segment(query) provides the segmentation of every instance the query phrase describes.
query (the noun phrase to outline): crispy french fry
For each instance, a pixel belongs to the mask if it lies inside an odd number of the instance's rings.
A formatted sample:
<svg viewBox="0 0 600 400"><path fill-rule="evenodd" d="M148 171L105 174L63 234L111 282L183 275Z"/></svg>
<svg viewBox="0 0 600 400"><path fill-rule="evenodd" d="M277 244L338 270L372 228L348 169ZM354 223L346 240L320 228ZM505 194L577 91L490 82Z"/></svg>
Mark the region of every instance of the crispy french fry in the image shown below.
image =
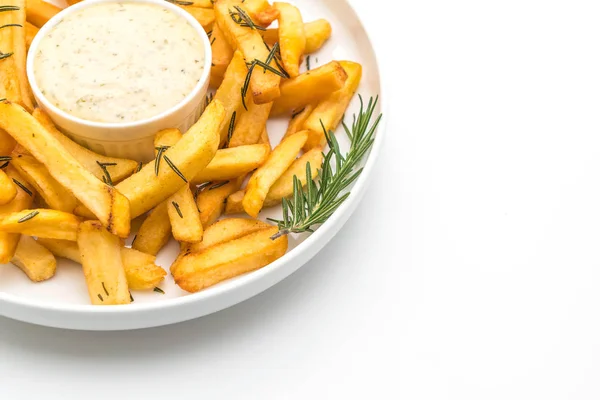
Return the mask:
<svg viewBox="0 0 600 400"><path fill-rule="evenodd" d="M0 217L0 232L15 233L24 234L38 237L68 240L74 241L77 237L77 230L81 220L75 215L56 210L44 209L28 209L14 212Z"/></svg>
<svg viewBox="0 0 600 400"><path fill-rule="evenodd" d="M12 151L16 145L16 141L6 132L2 129L0 127L0 155L9 155Z"/></svg>
<svg viewBox="0 0 600 400"><path fill-rule="evenodd" d="M210 36L213 59L212 60L211 69L210 86L217 89L222 83L227 69L233 57L234 52L218 25L219 24L213 24L212 34Z"/></svg>
<svg viewBox="0 0 600 400"><path fill-rule="evenodd" d="M96 305L107 305L126 304L130 303L130 296L125 272L121 255L121 246L120 239L106 230L104 226L98 221L84 221L80 226L77 233L77 242L80 252L81 261L91 302Z"/></svg>
<svg viewBox="0 0 600 400"><path fill-rule="evenodd" d="M304 147L305 151L318 147L323 148L326 142L323 125L327 131L334 131L340 123L347 108L359 85L362 75L362 67L360 64L348 61L339 61L346 72L348 76L343 88L332 94L326 99L321 101L316 107L305 123L303 128L310 131L309 139Z"/></svg>
<svg viewBox="0 0 600 400"><path fill-rule="evenodd" d="M314 109L313 105L309 104L299 111L292 115L286 132L283 138L286 138L296 133L301 130L304 124Z"/></svg>
<svg viewBox="0 0 600 400"><path fill-rule="evenodd" d="M180 5L181 8L185 10L193 16L202 26L207 32L210 31L213 24L215 20L215 14L213 9L186 5Z"/></svg>
<svg viewBox="0 0 600 400"><path fill-rule="evenodd" d="M278 227L264 229L224 243L210 247L201 252L185 254L177 259L171 269L176 283L183 289L190 292L196 292L220 282L263 267L283 256L287 250L288 246L287 236L283 236L274 240L270 238L278 232Z"/></svg>
<svg viewBox="0 0 600 400"><path fill-rule="evenodd" d="M245 190L241 190L232 194L227 198L225 208L224 215L240 214L245 212L243 206L242 202L245 195Z"/></svg>
<svg viewBox="0 0 600 400"><path fill-rule="evenodd" d="M206 168L196 175L192 182L193 186L206 182L221 181L232 180L253 171L264 163L269 155L269 148L263 144L257 144L255 145L241 146L233 148L223 149L218 150L213 159Z"/></svg>
<svg viewBox="0 0 600 400"><path fill-rule="evenodd" d="M28 81L26 73L26 56L27 52L25 34L25 0L6 0L2 2L2 6L13 6L19 8L16 10L11 10L0 12L0 25L2 28L0 35L0 49L3 53L0 62L0 98L5 98L13 102L17 103L31 111L34 105L33 96Z"/></svg>
<svg viewBox="0 0 600 400"><path fill-rule="evenodd" d="M121 256L129 289L132 290L146 290L154 288L164 279L166 272L164 269L156 265L156 257L131 248L121 247ZM37 241L45 247L56 256L68 259L81 264L81 258L79 248L77 242L53 239L45 239L41 238Z"/></svg>
<svg viewBox="0 0 600 400"><path fill-rule="evenodd" d="M219 130L225 116L225 111L220 101L214 99L204 112L199 120L175 145L165 150L157 166L155 160L147 164L138 172L117 185L116 189L129 200L131 209L131 217L134 218L148 211L168 198L180 189L212 160L217 150L219 143Z"/></svg>
<svg viewBox="0 0 600 400"><path fill-rule="evenodd" d="M54 178L71 192L107 226L109 230L121 237L128 237L130 228L129 205L127 199L112 187L102 183L78 163L53 135L46 130L39 122L21 107L15 104L6 102L0 104L0 126L10 134L38 160L43 163Z"/></svg>
<svg viewBox="0 0 600 400"><path fill-rule="evenodd" d="M259 143L268 146L269 150L269 154L271 152L272 148L269 136L266 128L264 128L262 132L261 136L259 140Z"/></svg>
<svg viewBox="0 0 600 400"><path fill-rule="evenodd" d="M52 177L45 166L33 157L28 155L18 155L13 157L12 164L29 184L34 187L37 192L44 200L49 207L56 210L72 213L77 205L77 199L66 189Z"/></svg>
<svg viewBox="0 0 600 400"><path fill-rule="evenodd" d="M176 144L183 136L183 135L178 129L174 128L169 128L171 129L166 129L161 131L157 133L154 140L155 150L155 157L158 153L158 148L163 147L170 147Z"/></svg>
<svg viewBox="0 0 600 400"><path fill-rule="evenodd" d="M228 196L239 189L243 181L243 177L229 182L218 182L208 187L198 194L196 201L197 206L200 211L200 217L202 224L205 229L217 221L225 209L225 202Z"/></svg>
<svg viewBox="0 0 600 400"><path fill-rule="evenodd" d="M104 156L93 152L86 148L81 146L70 139L56 128L49 116L39 109L36 109L32 114L46 129L53 136L57 139L60 143L81 165L100 180L105 176L104 170L101 166L102 164L106 165L106 169L110 175L112 182L117 183L130 176L139 166L138 162L131 160Z"/></svg>
<svg viewBox="0 0 600 400"><path fill-rule="evenodd" d="M25 26L26 44L26 45L28 49L37 34L39 30L40 29L29 22L26 22Z"/></svg>
<svg viewBox="0 0 600 400"><path fill-rule="evenodd" d="M210 247L234 240L263 229L271 227L272 226L260 220L241 218L229 218L218 221L206 229L202 242L187 245L182 252L199 252L205 250Z"/></svg>
<svg viewBox="0 0 600 400"><path fill-rule="evenodd" d="M227 69L222 83L215 94L213 101L217 100L223 104L225 111L224 122L220 128L220 144L225 143L227 139L229 126L234 114L238 115L238 111L242 108L242 103L241 90L247 74L247 70L242 53L236 51Z"/></svg>
<svg viewBox="0 0 600 400"><path fill-rule="evenodd" d="M257 60L264 62L267 60L270 52L264 44L262 38L257 30L239 24L232 18L231 13L235 15L241 13L248 13L243 4L232 5L225 2L220 1L215 4L215 12L216 20L232 48L240 50L243 54L246 61L250 62ZM270 71L265 71L257 67L254 71L260 73L252 73L250 80L250 86L255 104L263 104L271 102L277 98L280 94L279 85L281 80L280 76ZM274 69L278 68L274 60L270 64Z"/></svg>
<svg viewBox="0 0 600 400"><path fill-rule="evenodd" d="M306 39L305 54L311 54L319 50L323 45L331 36L332 30L331 25L327 20L321 19L304 24L304 30ZM279 31L276 27L275 29L268 29L265 31L260 31L266 43L271 46L278 42L279 42Z"/></svg>
<svg viewBox="0 0 600 400"><path fill-rule="evenodd" d="M317 103L326 99L334 93L343 88L348 77L346 72L340 63L333 61L318 68L306 72L292 79L283 82L281 86L281 96L274 103L271 112L271 116L276 116L302 109L305 105Z"/></svg>
<svg viewBox="0 0 600 400"><path fill-rule="evenodd" d="M21 235L14 257L11 262L22 270L32 282L39 282L47 280L54 276L56 269L57 263L53 254L47 249L30 236Z"/></svg>
<svg viewBox="0 0 600 400"><path fill-rule="evenodd" d="M299 75L299 66L301 59L305 52L306 40L304 29L304 25L300 11L297 7L285 2L276 2L272 5L279 11L278 22L279 20L279 38L280 50L283 66L288 73L292 78Z"/></svg>
<svg viewBox="0 0 600 400"><path fill-rule="evenodd" d="M142 224L132 244L132 248L155 256L164 247L171 237L171 224L168 214L167 203L163 202L151 211Z"/></svg>
<svg viewBox="0 0 600 400"><path fill-rule="evenodd" d="M13 200L6 204L0 206L0 219L5 216L31 207L33 202L34 190L18 173L10 164L6 169L6 173L13 181L16 185L17 190L17 194ZM0 232L0 264L8 263L13 258L20 236L20 234Z"/></svg>
<svg viewBox="0 0 600 400"><path fill-rule="evenodd" d="M17 188L15 183L8 176L4 171L0 169L0 205L4 205L10 202L16 197L17 193Z"/></svg>
<svg viewBox="0 0 600 400"><path fill-rule="evenodd" d="M50 19L62 10L58 7L42 0L26 0L26 17L27 21L40 28Z"/></svg>
<svg viewBox="0 0 600 400"><path fill-rule="evenodd" d="M266 0L249 0L241 1L237 0L238 3L243 3L252 19L259 25L263 27L267 27L277 19L280 12L275 8Z"/></svg>
<svg viewBox="0 0 600 400"><path fill-rule="evenodd" d="M67 4L72 5L76 4L82 1L83 0L66 0Z"/></svg>
<svg viewBox="0 0 600 400"><path fill-rule="evenodd" d="M308 137L308 131L301 131L283 140L271 153L265 164L255 171L248 183L243 201L244 210L251 216L256 218L261 209L271 187L277 180L288 168L293 163L302 147L305 143Z"/></svg>
<svg viewBox="0 0 600 400"><path fill-rule="evenodd" d="M169 199L170 203L167 203L169 219L171 223L173 237L180 242L187 242L194 243L202 240L203 232L203 226L199 212L192 192L188 184Z"/></svg>
<svg viewBox="0 0 600 400"><path fill-rule="evenodd" d="M228 146L229 148L246 145L250 145L258 143L262 133L265 129L273 103L269 103L258 105L257 106L251 98L247 103L247 110L242 109L238 111L235 128Z"/></svg>

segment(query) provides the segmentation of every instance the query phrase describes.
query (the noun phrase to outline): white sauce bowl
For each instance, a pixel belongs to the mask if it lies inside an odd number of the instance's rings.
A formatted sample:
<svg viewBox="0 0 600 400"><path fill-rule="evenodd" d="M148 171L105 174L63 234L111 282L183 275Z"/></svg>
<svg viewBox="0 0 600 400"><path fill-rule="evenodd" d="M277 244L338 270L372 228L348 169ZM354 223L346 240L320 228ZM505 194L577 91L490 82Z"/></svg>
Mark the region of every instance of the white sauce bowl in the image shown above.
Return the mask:
<svg viewBox="0 0 600 400"><path fill-rule="evenodd" d="M27 75L35 98L41 109L47 113L60 130L82 145L96 152L110 156L126 158L142 161L148 161L154 157L154 136L158 131L168 128L177 128L183 132L187 131L199 118L205 106L205 98L208 87L212 60L211 45L208 36L199 22L184 10L164 0L87 0L69 7L59 13L47 22L40 30L31 44L28 55L27 66ZM185 19L197 32L204 45L204 68L201 78L191 92L177 105L153 117L133 122L111 123L89 121L73 116L52 104L43 94L36 81L34 70L34 58L42 39L62 20L74 12L101 3L145 3L159 6L169 10Z"/></svg>

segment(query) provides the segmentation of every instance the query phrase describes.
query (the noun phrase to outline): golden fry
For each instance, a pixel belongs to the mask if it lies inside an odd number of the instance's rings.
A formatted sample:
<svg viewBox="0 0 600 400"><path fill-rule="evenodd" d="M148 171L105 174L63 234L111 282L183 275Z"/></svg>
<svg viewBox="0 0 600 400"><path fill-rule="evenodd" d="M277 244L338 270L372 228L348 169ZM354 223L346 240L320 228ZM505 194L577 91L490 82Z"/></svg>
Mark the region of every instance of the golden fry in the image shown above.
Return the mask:
<svg viewBox="0 0 600 400"><path fill-rule="evenodd" d="M129 290L146 290L154 288L164 279L166 272L164 269L156 265L156 257L131 248L121 247L121 255ZM77 242L53 239L45 239L41 238L37 241L45 247L56 256L65 258L81 264L81 256Z"/></svg>
<svg viewBox="0 0 600 400"><path fill-rule="evenodd" d="M201 24L205 31L210 31L213 24L215 20L215 14L213 9L184 5L179 6L185 10L189 13Z"/></svg>
<svg viewBox="0 0 600 400"><path fill-rule="evenodd" d="M56 210L72 213L77 205L77 200L73 195L51 176L46 167L41 163L37 161L34 157L26 155L13 156L12 164L29 184L34 187L36 191L44 200L49 207Z"/></svg>
<svg viewBox="0 0 600 400"><path fill-rule="evenodd" d="M225 208L225 202L228 196L239 189L243 181L243 177L229 182L217 182L200 192L197 197L196 202L197 206L200 211L200 218L202 225L205 229L217 221L217 220L222 214Z"/></svg>
<svg viewBox="0 0 600 400"><path fill-rule="evenodd" d="M304 148L305 151L318 147L323 148L327 142L323 130L323 124L327 131L334 131L340 123L347 108L359 85L362 75L362 67L360 64L348 61L339 61L346 72L348 76L343 88L332 94L326 99L320 102L304 124L304 128L310 131L309 138Z"/></svg>
<svg viewBox="0 0 600 400"><path fill-rule="evenodd" d="M133 160L110 157L98 154L74 142L56 128L48 115L44 113L41 109L36 109L32 114L51 135L55 137L66 150L86 169L99 179L102 180L105 175L104 170L99 164L106 164L106 169L110 175L112 182L117 183L130 176L139 167L139 163Z"/></svg>
<svg viewBox="0 0 600 400"><path fill-rule="evenodd" d="M81 224L77 233L77 242L80 252L81 261L91 302L96 305L107 305L126 304L130 303L130 295L121 255L121 243L119 238L107 231L99 221L86 221Z"/></svg>
<svg viewBox="0 0 600 400"><path fill-rule="evenodd" d="M6 132L2 129L0 127L0 155L9 155L13 150L16 144L16 141Z"/></svg>
<svg viewBox="0 0 600 400"><path fill-rule="evenodd" d="M20 8L17 10L12 10L0 12L0 50L4 54L0 62L0 98L5 98L22 106L31 111L34 105L33 95L29 86L26 71L26 59L27 51L25 35L25 4L24 0L6 0L2 2L2 6L14 6Z"/></svg>
<svg viewBox="0 0 600 400"><path fill-rule="evenodd" d="M40 28L50 19L62 10L54 5L49 3L42 0L26 0L26 17L27 21L39 28Z"/></svg>
<svg viewBox="0 0 600 400"><path fill-rule="evenodd" d="M10 164L6 169L6 173L13 181L16 185L17 190L17 194L13 200L6 204L0 206L0 219L5 216L31 207L33 202L34 190L18 173ZM0 264L8 263L13 257L21 234L2 232L0 232Z"/></svg>
<svg viewBox="0 0 600 400"><path fill-rule="evenodd" d="M304 29L306 42L304 54L311 54L321 49L324 44L331 36L332 30L331 25L327 20L322 19L304 24ZM275 28L276 29L268 29L265 31L260 31L266 43L271 46L278 42L279 42L279 29Z"/></svg>
<svg viewBox="0 0 600 400"><path fill-rule="evenodd" d="M305 143L308 137L308 131L301 131L283 140L278 146L274 148L264 165L257 169L250 179L248 183L243 201L244 210L251 216L256 218L261 209L271 187L277 180L288 168L293 163L302 147Z"/></svg>
<svg viewBox="0 0 600 400"><path fill-rule="evenodd" d="M28 49L37 34L39 30L40 29L29 22L26 22L25 29L26 41L26 45Z"/></svg>
<svg viewBox="0 0 600 400"><path fill-rule="evenodd" d="M240 190L230 195L227 199L225 207L225 215L240 214L245 212L243 206L242 202L245 195L245 190ZM265 204L263 207L267 206Z"/></svg>
<svg viewBox="0 0 600 400"><path fill-rule="evenodd" d="M261 136L259 140L259 143L268 146L269 150L269 154L272 149L272 148L269 136L266 128L264 128L262 132Z"/></svg>
<svg viewBox="0 0 600 400"><path fill-rule="evenodd" d="M0 169L0 205L4 205L10 202L16 197L17 193L17 188L15 184L12 180L4 171L5 170Z"/></svg>
<svg viewBox="0 0 600 400"><path fill-rule="evenodd" d="M47 209L28 209L14 212L0 217L0 232L17 233L46 238L68 240L74 241L77 237L77 230L81 222L79 218L74 215L60 211Z"/></svg>
<svg viewBox="0 0 600 400"><path fill-rule="evenodd" d="M271 112L271 116L276 116L297 111L309 104L314 104L326 99L337 91L343 88L348 77L346 72L340 63L333 61L313 70L308 71L292 79L283 82L281 86L281 96L274 103Z"/></svg>
<svg viewBox="0 0 600 400"><path fill-rule="evenodd" d="M134 218L148 211L168 198L180 189L212 160L217 150L219 143L219 129L225 117L225 111L221 103L214 99L206 109L197 123L192 126L182 139L163 153L157 166L155 160L147 164L138 172L117 185L116 189L129 200L131 209L131 217Z"/></svg>
<svg viewBox="0 0 600 400"><path fill-rule="evenodd" d="M216 152L215 156L208 166L198 174L192 181L193 186L206 182L221 181L232 180L253 171L265 162L270 152L269 148L263 144L257 144L255 145L241 146L233 148L221 149Z"/></svg>
<svg viewBox="0 0 600 400"><path fill-rule="evenodd" d="M265 129L273 103L269 103L258 105L257 106L251 98L246 102L248 110L240 109L236 119L236 125L228 146L229 148L245 145L252 145L258 143L262 133Z"/></svg>
<svg viewBox="0 0 600 400"><path fill-rule="evenodd" d="M219 88L223 81L227 69L230 63L233 58L234 52L217 23L213 25L212 33L210 37L212 52L212 60L211 69L210 86L214 88Z"/></svg>
<svg viewBox="0 0 600 400"><path fill-rule="evenodd" d="M53 254L47 249L30 236L21 235L14 257L11 262L22 270L32 282L39 282L47 280L54 276L56 269L57 263Z"/></svg>
<svg viewBox="0 0 600 400"><path fill-rule="evenodd" d="M177 259L171 269L176 283L183 289L190 292L196 292L220 282L263 267L283 256L287 250L288 246L287 236L278 237L275 241L270 238L278 232L278 227L272 227L255 232L234 240L210 247L201 252L185 254Z"/></svg>
<svg viewBox="0 0 600 400"><path fill-rule="evenodd" d="M170 238L172 230L168 212L167 203L163 202L151 211L142 224L132 244L132 248L148 254L156 256L161 249L166 245Z"/></svg>
<svg viewBox="0 0 600 400"><path fill-rule="evenodd" d="M263 27L267 27L273 23L278 17L279 11L272 6L267 0L250 0L240 1L238 0L237 3L243 3L248 12L254 22Z"/></svg>
<svg viewBox="0 0 600 400"><path fill-rule="evenodd" d="M158 153L158 148L163 147L170 147L175 145L183 136L183 135L178 129L172 128L170 129L166 129L161 131L157 133L154 140L155 150L155 157Z"/></svg>
<svg viewBox="0 0 600 400"><path fill-rule="evenodd" d="M202 242L190 244L185 248L185 252L200 252L210 247L234 240L263 229L271 227L272 226L259 220L242 218L229 218L218 221L207 228Z"/></svg>
<svg viewBox="0 0 600 400"><path fill-rule="evenodd" d="M247 74L247 68L243 56L240 52L236 51L231 62L228 67L221 85L215 94L214 99L222 103L225 109L225 113L224 122L220 128L220 144L226 143L230 123L235 112L236 117L242 107L242 103L241 90Z"/></svg>
<svg viewBox="0 0 600 400"><path fill-rule="evenodd" d="M251 28L242 26L233 20L230 13L239 14L238 9L247 14L248 12L243 4L231 5L221 1L215 4L215 10L216 20L232 48L240 50L243 54L246 61L250 62L257 60L264 62L267 60L270 52L266 47L258 31ZM263 72L260 68L256 68L250 79L250 86L253 97L256 104L263 104L271 102L277 98L280 94L279 85L281 80L280 76L270 71ZM270 63L273 68L277 68L275 61Z"/></svg>
<svg viewBox="0 0 600 400"><path fill-rule="evenodd" d="M194 243L202 241L203 231L203 226L199 212L192 192L188 184L171 197L167 205L169 218L171 224L173 237L178 241Z"/></svg>
<svg viewBox="0 0 600 400"><path fill-rule="evenodd" d="M286 138L302 130L302 128L310 115L314 109L313 105L309 104L299 111L292 115L286 132L283 138Z"/></svg>
<svg viewBox="0 0 600 400"><path fill-rule="evenodd" d="M306 40L304 29L304 25L300 11L297 7L285 2L276 2L272 5L279 11L279 15L278 19L279 23L279 38L280 50L283 66L290 76L293 78L299 75L299 66L301 59L305 52Z"/></svg>
<svg viewBox="0 0 600 400"><path fill-rule="evenodd" d="M102 183L80 165L51 133L46 130L39 122L21 107L15 104L6 102L0 104L0 126L10 134L38 160L46 166L50 174L60 183L71 192L107 226L109 230L121 237L128 237L130 228L129 205L127 199L112 187Z"/></svg>

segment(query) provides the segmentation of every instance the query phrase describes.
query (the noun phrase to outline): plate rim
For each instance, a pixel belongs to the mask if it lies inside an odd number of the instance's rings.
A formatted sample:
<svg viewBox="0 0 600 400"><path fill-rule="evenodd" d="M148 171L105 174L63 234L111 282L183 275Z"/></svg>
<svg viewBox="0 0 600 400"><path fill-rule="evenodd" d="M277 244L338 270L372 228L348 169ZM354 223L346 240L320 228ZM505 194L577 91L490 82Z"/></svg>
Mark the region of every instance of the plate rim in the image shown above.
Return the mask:
<svg viewBox="0 0 600 400"><path fill-rule="evenodd" d="M292 263L321 241L326 242L316 252L281 279L268 287L273 286L306 264L310 259L324 248L336 232L328 238L328 234L338 226L338 231L343 227L361 201L369 183L369 179L381 152L387 129L389 100L385 87L386 75L381 63L381 52L375 44L368 25L361 16L354 3L358 0L344 0L363 28L368 42L371 47L379 79L379 94L372 97L378 97L380 110L382 117L380 123L375 132L375 140L360 175L352 187L348 199L336 210L332 216L313 233L282 257L269 265L207 290L149 303L130 304L125 307L119 305L95 306L90 304L46 303L42 301L0 291L0 316L45 326L63 327L69 329L67 325L75 325L67 322L53 324L48 321L44 323L38 321L45 318L22 318L17 315L19 310L24 312L48 311L75 318L79 315L128 316L144 312L173 310L184 306L208 301L240 290L279 272L286 265ZM200 315L196 319L247 300L245 299L211 312ZM3 304L9 304L15 312L6 313ZM158 325L140 324L149 327ZM250 297L262 292L265 288Z"/></svg>

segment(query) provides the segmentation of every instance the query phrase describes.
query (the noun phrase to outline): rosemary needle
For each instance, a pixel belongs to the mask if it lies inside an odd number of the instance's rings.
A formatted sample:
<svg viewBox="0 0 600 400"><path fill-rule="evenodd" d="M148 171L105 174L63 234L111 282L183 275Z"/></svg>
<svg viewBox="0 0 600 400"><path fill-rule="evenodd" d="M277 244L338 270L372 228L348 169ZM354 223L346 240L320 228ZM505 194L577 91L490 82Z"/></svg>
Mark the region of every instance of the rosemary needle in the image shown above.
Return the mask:
<svg viewBox="0 0 600 400"><path fill-rule="evenodd" d="M32 219L33 218L39 214L39 211L36 210L28 214L21 218L16 222L21 223L22 223Z"/></svg>
<svg viewBox="0 0 600 400"><path fill-rule="evenodd" d="M175 209L177 212L180 218L183 218L183 216L182 212L178 203L174 201L172 201L172 204Z"/></svg>

